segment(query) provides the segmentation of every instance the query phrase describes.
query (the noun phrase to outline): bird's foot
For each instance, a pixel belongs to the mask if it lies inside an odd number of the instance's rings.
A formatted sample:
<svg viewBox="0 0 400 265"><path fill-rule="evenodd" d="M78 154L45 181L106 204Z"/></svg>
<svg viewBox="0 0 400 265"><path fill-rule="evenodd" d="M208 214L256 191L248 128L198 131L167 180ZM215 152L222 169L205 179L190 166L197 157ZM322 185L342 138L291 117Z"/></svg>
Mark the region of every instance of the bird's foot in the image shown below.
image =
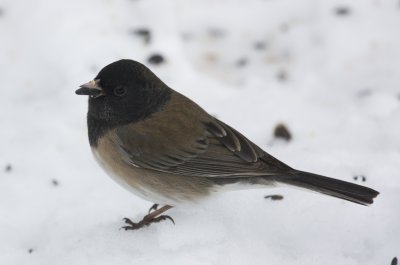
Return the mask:
<svg viewBox="0 0 400 265"><path fill-rule="evenodd" d="M156 223L169 219L174 225L175 223L173 219L173 218L167 215L163 215L150 219L151 218L147 218L147 214L140 222L136 223L132 221L128 218L124 218L123 220L127 225L122 227L120 227L126 231L129 230L136 230L146 226L148 226L153 223Z"/></svg>
<svg viewBox="0 0 400 265"><path fill-rule="evenodd" d="M159 209L157 204L155 204L150 208L149 212L140 222L136 223L131 220L128 218L123 218L123 220L127 225L120 228L126 230L124 231L131 230L136 230L146 226L148 226L153 223L157 223L169 219L174 225L175 223L171 216L165 215L159 215L162 213L171 208L173 208L171 206L167 205ZM155 210L153 211L151 213L151 210Z"/></svg>

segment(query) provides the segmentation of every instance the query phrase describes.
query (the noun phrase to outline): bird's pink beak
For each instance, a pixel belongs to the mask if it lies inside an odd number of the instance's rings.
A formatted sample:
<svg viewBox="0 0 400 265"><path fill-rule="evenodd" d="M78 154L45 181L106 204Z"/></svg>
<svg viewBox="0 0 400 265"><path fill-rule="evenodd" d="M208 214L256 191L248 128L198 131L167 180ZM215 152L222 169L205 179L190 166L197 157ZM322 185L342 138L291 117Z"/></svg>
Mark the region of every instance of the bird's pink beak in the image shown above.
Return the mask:
<svg viewBox="0 0 400 265"><path fill-rule="evenodd" d="M96 79L82 85L81 85L79 89L74 92L78 95L88 95L93 98L97 98L105 95L103 90L100 86L99 84L100 80L98 79Z"/></svg>

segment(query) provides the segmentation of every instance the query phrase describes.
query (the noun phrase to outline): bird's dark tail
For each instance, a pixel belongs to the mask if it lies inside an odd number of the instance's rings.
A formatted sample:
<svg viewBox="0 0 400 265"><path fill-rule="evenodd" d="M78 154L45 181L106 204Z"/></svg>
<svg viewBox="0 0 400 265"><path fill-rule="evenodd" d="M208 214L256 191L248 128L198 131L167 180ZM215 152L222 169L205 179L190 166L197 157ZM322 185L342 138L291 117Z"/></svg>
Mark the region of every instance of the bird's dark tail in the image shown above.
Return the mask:
<svg viewBox="0 0 400 265"><path fill-rule="evenodd" d="M370 188L348 182L319 175L311 173L300 171L295 171L291 176L280 177L276 179L279 182L296 186L332 196L356 203L364 205L368 205L373 203L373 199L380 193Z"/></svg>

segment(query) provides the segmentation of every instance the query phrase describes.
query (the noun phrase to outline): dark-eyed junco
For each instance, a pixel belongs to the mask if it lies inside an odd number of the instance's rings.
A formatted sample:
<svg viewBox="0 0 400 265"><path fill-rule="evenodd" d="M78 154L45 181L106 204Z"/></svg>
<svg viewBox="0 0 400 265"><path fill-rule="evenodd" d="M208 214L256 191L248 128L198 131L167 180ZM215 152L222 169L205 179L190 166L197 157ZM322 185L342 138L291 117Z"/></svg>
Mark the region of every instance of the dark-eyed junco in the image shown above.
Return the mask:
<svg viewBox="0 0 400 265"><path fill-rule="evenodd" d="M247 188L252 185L272 186L280 183L289 184L364 205L372 204L374 199L379 193L372 189L351 183L297 170L290 167L267 153L233 128L212 116L191 100L170 88L145 66L133 60L119 60L104 67L93 80L83 85L75 93L79 95L89 95L89 108L87 117L89 140L94 155L104 170L118 182L137 195L155 204L141 222L135 223L126 218L126 230L136 229L171 217L161 214L174 206L183 202L196 201L213 193L225 190L224 186L234 184L238 187ZM165 205L157 210L158 204Z"/></svg>

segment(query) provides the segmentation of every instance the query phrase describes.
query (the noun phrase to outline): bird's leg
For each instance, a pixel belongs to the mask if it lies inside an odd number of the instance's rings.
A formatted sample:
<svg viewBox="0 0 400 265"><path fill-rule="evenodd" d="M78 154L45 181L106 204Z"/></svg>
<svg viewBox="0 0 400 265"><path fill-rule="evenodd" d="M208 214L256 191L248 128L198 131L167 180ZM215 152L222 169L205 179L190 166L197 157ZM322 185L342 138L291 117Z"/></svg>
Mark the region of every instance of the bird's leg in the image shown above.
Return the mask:
<svg viewBox="0 0 400 265"><path fill-rule="evenodd" d="M167 215L160 215L163 213L168 210L172 208L174 206L166 205L158 209L156 209L145 216L144 217L140 222L136 223L135 223L128 218L123 219L127 226L124 226L121 228L126 230L124 231L131 230L135 230L141 228L145 226L148 226L153 223L157 223L164 220L168 219L172 221L175 224L174 220L169 216ZM159 206L155 203L150 209L156 208L155 205Z"/></svg>

